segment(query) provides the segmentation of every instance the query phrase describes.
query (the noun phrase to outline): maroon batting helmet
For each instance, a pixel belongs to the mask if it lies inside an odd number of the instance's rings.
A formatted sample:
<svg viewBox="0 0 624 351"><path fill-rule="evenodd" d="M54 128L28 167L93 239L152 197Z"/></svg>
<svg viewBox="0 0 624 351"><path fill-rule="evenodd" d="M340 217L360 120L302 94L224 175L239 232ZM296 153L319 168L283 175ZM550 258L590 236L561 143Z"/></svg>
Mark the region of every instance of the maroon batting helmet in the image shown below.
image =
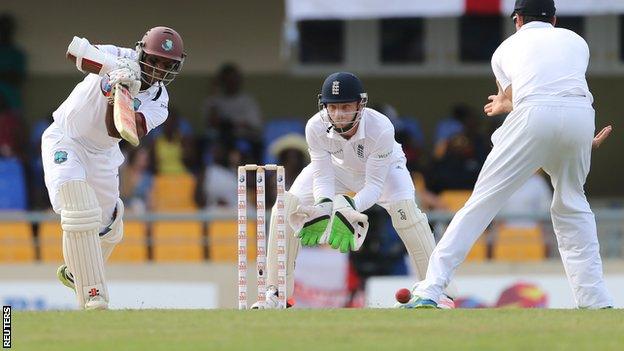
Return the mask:
<svg viewBox="0 0 624 351"><path fill-rule="evenodd" d="M142 79L151 85L155 81L161 81L165 85L169 84L180 72L186 57L181 36L172 28L162 26L158 26L148 30L140 41L137 42L136 49L139 58L139 62L143 65L143 70ZM156 67L146 59L147 55L152 55L172 60L175 62L165 69ZM150 68L152 72L147 72Z"/></svg>

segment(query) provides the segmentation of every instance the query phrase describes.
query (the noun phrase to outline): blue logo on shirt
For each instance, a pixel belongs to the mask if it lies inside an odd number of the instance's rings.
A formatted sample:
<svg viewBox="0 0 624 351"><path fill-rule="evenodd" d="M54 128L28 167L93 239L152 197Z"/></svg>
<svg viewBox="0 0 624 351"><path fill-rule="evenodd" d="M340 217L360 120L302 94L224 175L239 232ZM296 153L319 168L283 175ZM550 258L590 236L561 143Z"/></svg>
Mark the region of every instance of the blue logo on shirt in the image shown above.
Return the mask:
<svg viewBox="0 0 624 351"><path fill-rule="evenodd" d="M54 161L56 164L60 164L66 161L67 161L68 155L66 151L59 150L54 153Z"/></svg>
<svg viewBox="0 0 624 351"><path fill-rule="evenodd" d="M141 102L138 98L134 98L133 100L134 110L137 111L138 111L139 108L141 104Z"/></svg>

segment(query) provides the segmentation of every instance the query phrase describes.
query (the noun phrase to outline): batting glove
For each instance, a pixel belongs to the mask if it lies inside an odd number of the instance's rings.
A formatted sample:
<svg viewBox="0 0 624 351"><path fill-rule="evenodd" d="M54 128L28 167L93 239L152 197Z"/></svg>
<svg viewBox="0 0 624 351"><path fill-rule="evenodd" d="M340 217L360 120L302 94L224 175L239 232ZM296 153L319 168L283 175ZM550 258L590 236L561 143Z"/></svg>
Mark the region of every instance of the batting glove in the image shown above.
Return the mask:
<svg viewBox="0 0 624 351"><path fill-rule="evenodd" d="M135 97L139 92L141 85L141 72L139 64L134 60L126 58L118 58L118 67L107 74L108 76L110 86L114 87L117 84L121 84L127 87L132 97Z"/></svg>

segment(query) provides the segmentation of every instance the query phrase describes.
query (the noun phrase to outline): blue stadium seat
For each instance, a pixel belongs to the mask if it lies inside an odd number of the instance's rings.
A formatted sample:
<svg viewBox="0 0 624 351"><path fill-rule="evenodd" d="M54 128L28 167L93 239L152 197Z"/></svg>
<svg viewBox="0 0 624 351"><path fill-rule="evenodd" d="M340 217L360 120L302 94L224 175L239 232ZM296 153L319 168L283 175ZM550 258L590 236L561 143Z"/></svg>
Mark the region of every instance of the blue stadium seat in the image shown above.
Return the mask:
<svg viewBox="0 0 624 351"><path fill-rule="evenodd" d="M418 146L423 147L425 144L425 138L424 133L418 120L414 117L404 116L400 118L401 124L401 128L407 132L417 142Z"/></svg>
<svg viewBox="0 0 624 351"><path fill-rule="evenodd" d="M269 152L269 147L272 142L280 137L290 133L298 133L304 136L305 130L305 121L302 120L296 117L285 119L275 119L268 122L267 123L264 128L263 138L265 151L264 152L264 164L275 163L277 161Z"/></svg>
<svg viewBox="0 0 624 351"><path fill-rule="evenodd" d="M0 210L26 210L27 206L27 197L24 171L22 165L16 158L0 158Z"/></svg>

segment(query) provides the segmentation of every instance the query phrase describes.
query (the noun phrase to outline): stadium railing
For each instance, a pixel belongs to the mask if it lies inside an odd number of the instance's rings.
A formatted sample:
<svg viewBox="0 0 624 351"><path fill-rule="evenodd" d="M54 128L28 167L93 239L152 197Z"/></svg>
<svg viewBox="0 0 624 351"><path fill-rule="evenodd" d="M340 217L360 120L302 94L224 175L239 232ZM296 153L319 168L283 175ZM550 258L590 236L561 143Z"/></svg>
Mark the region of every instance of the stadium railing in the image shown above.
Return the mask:
<svg viewBox="0 0 624 351"><path fill-rule="evenodd" d="M163 262L181 261L194 262L207 260L234 263L236 259L237 218L234 210L212 210L180 213L163 213L125 214L125 237L111 258L112 262L144 262L148 261ZM478 245L471 253L471 260L483 261L488 259L515 262L534 261L556 256L556 246L549 215L524 214L498 215ZM62 261L60 218L57 214L50 212L0 212L0 262L58 262ZM624 209L595 209L595 214L603 256L624 258ZM438 240L452 218L454 212L432 211L427 214ZM535 221L540 224L540 228L516 229L506 227L504 223L519 220ZM248 233L254 233L256 225L251 220L248 224ZM255 241L250 234L249 247L254 248ZM248 218L254 218L252 212Z"/></svg>

